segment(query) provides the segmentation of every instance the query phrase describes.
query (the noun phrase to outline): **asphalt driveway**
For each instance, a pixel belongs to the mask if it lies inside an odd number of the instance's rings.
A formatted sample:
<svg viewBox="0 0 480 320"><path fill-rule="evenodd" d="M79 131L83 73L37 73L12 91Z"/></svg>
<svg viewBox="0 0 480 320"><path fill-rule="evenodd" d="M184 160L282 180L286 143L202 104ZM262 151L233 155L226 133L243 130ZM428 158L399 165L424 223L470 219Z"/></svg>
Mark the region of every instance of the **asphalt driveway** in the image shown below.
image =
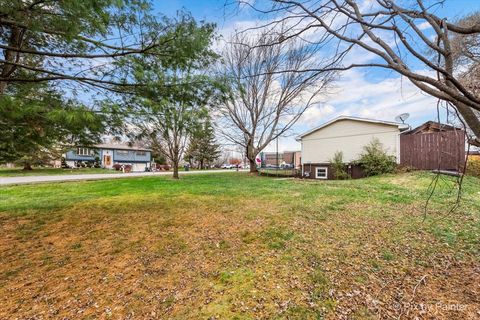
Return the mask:
<svg viewBox="0 0 480 320"><path fill-rule="evenodd" d="M174 171L167 171L165 172L146 172L130 173L120 174L116 173L112 174L87 174L65 175L36 176L5 177L0 178L0 185L6 185L29 184L37 183L56 182L90 180L94 180L128 178L151 176L159 176L172 175ZM230 170L213 170L191 171L180 171L179 175L192 174L206 174L210 173L233 172L238 172L231 168ZM243 172L247 170L239 170Z"/></svg>

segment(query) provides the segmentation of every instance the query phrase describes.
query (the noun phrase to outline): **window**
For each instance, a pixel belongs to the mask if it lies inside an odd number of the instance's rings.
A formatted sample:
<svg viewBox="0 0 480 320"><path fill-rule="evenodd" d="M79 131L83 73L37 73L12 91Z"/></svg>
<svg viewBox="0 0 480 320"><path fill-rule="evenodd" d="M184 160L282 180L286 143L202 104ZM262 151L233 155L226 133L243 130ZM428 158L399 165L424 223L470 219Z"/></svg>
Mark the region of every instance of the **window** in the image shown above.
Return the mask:
<svg viewBox="0 0 480 320"><path fill-rule="evenodd" d="M117 150L117 154L120 155L128 155L129 153L129 151L127 150Z"/></svg>
<svg viewBox="0 0 480 320"><path fill-rule="evenodd" d="M316 171L316 179L327 179L328 177L328 168L326 167L317 167L315 173Z"/></svg>
<svg viewBox="0 0 480 320"><path fill-rule="evenodd" d="M136 151L136 155L139 156L145 156L146 155L146 151Z"/></svg>
<svg viewBox="0 0 480 320"><path fill-rule="evenodd" d="M87 148L77 148L77 155L82 156L90 156L91 154L91 150Z"/></svg>

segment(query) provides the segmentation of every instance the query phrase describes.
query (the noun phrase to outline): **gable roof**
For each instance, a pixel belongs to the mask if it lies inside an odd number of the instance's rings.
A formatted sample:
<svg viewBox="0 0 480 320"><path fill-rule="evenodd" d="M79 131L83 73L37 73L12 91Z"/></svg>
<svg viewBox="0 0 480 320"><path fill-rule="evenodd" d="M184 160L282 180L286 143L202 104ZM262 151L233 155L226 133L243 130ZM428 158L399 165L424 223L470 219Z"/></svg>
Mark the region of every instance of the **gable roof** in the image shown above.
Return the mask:
<svg viewBox="0 0 480 320"><path fill-rule="evenodd" d="M344 120L349 120L363 122L371 123L388 125L397 127L398 128L404 124L393 122L380 120L364 118L349 116L340 116L338 117L333 119L321 125L301 134L297 136L296 140L299 141L304 137L311 134L332 124L339 121Z"/></svg>
<svg viewBox="0 0 480 320"><path fill-rule="evenodd" d="M151 151L151 149L138 147L126 145L127 144L117 144L107 143L103 143L101 144L95 144L94 147L101 149L129 150L138 151Z"/></svg>

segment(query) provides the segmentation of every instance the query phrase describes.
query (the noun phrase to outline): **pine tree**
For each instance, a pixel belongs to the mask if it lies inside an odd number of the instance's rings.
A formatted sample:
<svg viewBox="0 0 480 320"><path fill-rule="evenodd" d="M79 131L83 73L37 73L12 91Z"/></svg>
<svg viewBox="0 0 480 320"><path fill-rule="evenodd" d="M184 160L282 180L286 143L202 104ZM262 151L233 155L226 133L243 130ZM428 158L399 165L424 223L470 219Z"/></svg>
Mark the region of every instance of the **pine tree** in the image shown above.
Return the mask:
<svg viewBox="0 0 480 320"><path fill-rule="evenodd" d="M220 146L216 143L216 139L214 129L209 118L205 122L198 126L198 127L193 133L185 156L185 160L189 162L196 162L200 169L204 169L206 165L211 165L214 161L218 159L220 155Z"/></svg>

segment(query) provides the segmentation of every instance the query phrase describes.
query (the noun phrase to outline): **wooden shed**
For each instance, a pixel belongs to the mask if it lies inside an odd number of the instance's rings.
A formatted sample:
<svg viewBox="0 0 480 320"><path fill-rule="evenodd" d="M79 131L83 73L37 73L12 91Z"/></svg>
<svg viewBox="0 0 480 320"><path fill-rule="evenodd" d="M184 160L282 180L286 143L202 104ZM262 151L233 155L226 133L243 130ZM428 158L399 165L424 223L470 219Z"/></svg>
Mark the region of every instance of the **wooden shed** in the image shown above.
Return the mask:
<svg viewBox="0 0 480 320"><path fill-rule="evenodd" d="M465 133L463 129L452 125L442 124L433 121L429 121L411 130L402 133L400 137L400 165L407 166L422 170L433 170L437 169L441 170L458 171L462 171L464 165L466 153L465 152Z"/></svg>

